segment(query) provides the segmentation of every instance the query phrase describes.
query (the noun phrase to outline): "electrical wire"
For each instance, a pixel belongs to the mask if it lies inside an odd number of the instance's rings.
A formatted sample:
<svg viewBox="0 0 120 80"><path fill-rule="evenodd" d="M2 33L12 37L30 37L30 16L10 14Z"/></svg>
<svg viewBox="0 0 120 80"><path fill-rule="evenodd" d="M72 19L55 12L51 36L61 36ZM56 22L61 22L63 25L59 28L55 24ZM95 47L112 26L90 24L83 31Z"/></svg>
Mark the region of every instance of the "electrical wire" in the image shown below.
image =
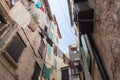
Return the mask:
<svg viewBox="0 0 120 80"><path fill-rule="evenodd" d="M68 26L70 26L68 18L67 18L63 7L62 6L60 1L58 0L60 5L61 5L60 9L61 7L64 15L64 17L65 17L68 24ZM74 41L70 36L69 34L68 36L68 32L67 34L66 30L63 29L59 23L59 26L58 27L62 29L65 34L66 34L68 38L74 42ZM71 30L70 28L71 32L73 31Z"/></svg>
<svg viewBox="0 0 120 80"><path fill-rule="evenodd" d="M68 17L67 19L64 9L66 8L63 8L60 0L58 0L58 1L61 6L60 8L62 8L62 10L67 21L69 26L70 26L69 21Z"/></svg>
<svg viewBox="0 0 120 80"><path fill-rule="evenodd" d="M69 21L69 19L66 17L65 11L67 11L66 8L63 8L63 7L60 0L58 0L59 1L59 3L61 6L60 8L62 8L63 13L67 21L69 26L72 27L72 25L70 24L71 23L71 21ZM71 32L73 31L71 30ZM65 11L64 10L65 9ZM70 15L69 16L70 17ZM69 10L68 10L69 11Z"/></svg>
<svg viewBox="0 0 120 80"><path fill-rule="evenodd" d="M74 41L68 33L59 25L59 29L60 27L70 40L72 40L73 43Z"/></svg>

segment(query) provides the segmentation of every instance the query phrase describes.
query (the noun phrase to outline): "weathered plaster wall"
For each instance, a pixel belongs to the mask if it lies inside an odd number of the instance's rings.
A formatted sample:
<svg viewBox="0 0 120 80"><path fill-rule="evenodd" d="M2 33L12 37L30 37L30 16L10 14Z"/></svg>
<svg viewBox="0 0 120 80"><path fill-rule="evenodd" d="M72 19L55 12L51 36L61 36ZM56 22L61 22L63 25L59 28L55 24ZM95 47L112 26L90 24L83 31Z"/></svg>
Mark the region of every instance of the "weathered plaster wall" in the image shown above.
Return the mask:
<svg viewBox="0 0 120 80"><path fill-rule="evenodd" d="M100 53L101 58L102 57L105 67L107 70L107 72L111 80L120 80L120 0L95 0L95 23L93 36L98 49Z"/></svg>

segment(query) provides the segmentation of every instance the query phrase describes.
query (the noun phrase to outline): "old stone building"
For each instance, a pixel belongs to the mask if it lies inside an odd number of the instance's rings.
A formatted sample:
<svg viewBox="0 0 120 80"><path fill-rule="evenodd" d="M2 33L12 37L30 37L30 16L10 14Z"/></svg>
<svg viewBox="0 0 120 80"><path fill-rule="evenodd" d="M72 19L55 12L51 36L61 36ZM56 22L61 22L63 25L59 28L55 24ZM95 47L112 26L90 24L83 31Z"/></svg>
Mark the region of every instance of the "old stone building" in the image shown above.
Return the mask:
<svg viewBox="0 0 120 80"><path fill-rule="evenodd" d="M48 33L50 22L51 19L52 21L52 17L49 6L47 4L49 3L42 1L34 2L34 0L1 0L0 3L0 80L37 80L41 78L42 76L43 63L44 57L46 51L46 47L45 47L47 43L44 37L44 40L43 37L40 33L42 33L42 30L46 31L45 35L46 34ZM41 7L39 6L38 5L38 4L42 6ZM42 51L41 49L42 47Z"/></svg>
<svg viewBox="0 0 120 80"><path fill-rule="evenodd" d="M107 72L110 78L110 80L119 80L120 78L120 64L119 66L120 60L120 52L119 54L120 50L120 45L119 47L120 40L120 36L119 34L120 30L119 26L120 28L119 20L120 22L119 18L120 12L120 1L118 0L98 0L100 1L95 0L94 2L95 10L95 22L94 33L92 34L93 38L98 50L101 57L103 61Z"/></svg>
<svg viewBox="0 0 120 80"><path fill-rule="evenodd" d="M91 78L94 80L119 80L120 78L120 67L119 63L120 61L119 56L119 51L120 47L119 46L119 20L120 4L119 6L120 1L116 0L84 0L78 1L80 0L74 0L74 6L75 6L74 16L76 24L80 33L80 38L82 34L83 37L84 36L85 41L87 45L87 47L91 56L91 58L93 61L93 63L91 63L92 67L91 72L92 70ZM87 12L88 10L88 14ZM93 6L90 6L91 5Z"/></svg>

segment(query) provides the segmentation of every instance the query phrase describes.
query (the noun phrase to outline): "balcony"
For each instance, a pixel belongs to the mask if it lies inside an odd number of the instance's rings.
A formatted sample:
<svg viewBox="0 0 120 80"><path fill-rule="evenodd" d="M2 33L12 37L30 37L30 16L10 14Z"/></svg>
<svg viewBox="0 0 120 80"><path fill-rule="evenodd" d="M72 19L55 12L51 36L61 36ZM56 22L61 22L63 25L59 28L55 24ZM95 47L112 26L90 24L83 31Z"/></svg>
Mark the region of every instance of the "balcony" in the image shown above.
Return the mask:
<svg viewBox="0 0 120 80"><path fill-rule="evenodd" d="M76 23L77 22L78 23L79 21L79 23L78 28L81 33L82 34L86 34L93 33L94 25L94 9L89 1L85 0L81 0L83 1L80 1L76 3L75 4L75 9L74 10L76 14L73 15L78 17L74 17L76 18L74 19Z"/></svg>

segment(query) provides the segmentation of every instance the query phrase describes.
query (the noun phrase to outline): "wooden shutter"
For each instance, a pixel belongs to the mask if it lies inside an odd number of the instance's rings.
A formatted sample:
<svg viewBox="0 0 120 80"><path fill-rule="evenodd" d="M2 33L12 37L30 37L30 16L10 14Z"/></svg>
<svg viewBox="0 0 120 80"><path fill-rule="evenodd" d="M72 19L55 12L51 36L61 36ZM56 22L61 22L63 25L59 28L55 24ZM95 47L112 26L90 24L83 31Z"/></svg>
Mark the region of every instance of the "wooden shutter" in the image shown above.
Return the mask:
<svg viewBox="0 0 120 80"><path fill-rule="evenodd" d="M39 45L39 50L40 54L42 57L43 58L45 48L45 44L43 40L41 38L40 47Z"/></svg>
<svg viewBox="0 0 120 80"><path fill-rule="evenodd" d="M41 69L37 63L35 63L34 71L32 76L32 80L38 80L40 73Z"/></svg>
<svg viewBox="0 0 120 80"><path fill-rule="evenodd" d="M62 69L62 80L69 80L69 69Z"/></svg>
<svg viewBox="0 0 120 80"><path fill-rule="evenodd" d="M6 47L8 54L16 61L14 62L18 62L19 59L21 54L25 47L26 47L24 43L19 36L20 35L16 35L10 43L7 48Z"/></svg>

